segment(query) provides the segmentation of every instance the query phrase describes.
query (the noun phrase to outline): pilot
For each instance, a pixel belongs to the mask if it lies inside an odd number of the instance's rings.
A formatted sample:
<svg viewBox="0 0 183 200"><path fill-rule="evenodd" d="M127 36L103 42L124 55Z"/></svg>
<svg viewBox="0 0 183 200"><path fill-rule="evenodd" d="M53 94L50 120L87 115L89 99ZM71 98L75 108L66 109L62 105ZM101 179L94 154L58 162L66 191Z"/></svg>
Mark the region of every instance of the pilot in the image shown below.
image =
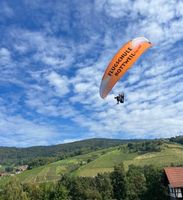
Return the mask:
<svg viewBox="0 0 183 200"><path fill-rule="evenodd" d="M120 93L122 94L117 95L119 96L113 97L117 100L117 104L119 104L119 102L122 103L124 103L124 93Z"/></svg>

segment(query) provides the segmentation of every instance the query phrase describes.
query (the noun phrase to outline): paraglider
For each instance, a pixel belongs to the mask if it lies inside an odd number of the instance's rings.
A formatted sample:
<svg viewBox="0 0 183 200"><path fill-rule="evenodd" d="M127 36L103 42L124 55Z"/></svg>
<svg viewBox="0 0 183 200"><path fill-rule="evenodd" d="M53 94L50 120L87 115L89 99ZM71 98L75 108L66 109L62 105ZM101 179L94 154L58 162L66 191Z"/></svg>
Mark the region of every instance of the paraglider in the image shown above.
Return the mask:
<svg viewBox="0 0 183 200"><path fill-rule="evenodd" d="M147 39L144 37L138 37L128 42L118 51L109 64L103 76L100 87L100 94L101 98L105 98L112 89L117 82L126 72L135 62L146 50L152 46L151 42ZM123 102L124 100L124 95L123 97Z"/></svg>
<svg viewBox="0 0 183 200"><path fill-rule="evenodd" d="M117 95L119 96L113 97L117 100L117 104L119 104L119 102L122 103L124 103L124 93L120 93L122 94Z"/></svg>

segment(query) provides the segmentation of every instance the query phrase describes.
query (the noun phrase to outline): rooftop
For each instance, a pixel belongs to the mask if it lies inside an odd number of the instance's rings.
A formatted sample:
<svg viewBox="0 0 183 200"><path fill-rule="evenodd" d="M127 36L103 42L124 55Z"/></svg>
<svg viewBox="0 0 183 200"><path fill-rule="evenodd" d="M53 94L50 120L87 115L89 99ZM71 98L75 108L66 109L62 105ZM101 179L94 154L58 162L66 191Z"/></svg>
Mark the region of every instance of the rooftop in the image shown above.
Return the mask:
<svg viewBox="0 0 183 200"><path fill-rule="evenodd" d="M183 167L168 167L164 169L170 185L175 188L178 187L183 187Z"/></svg>

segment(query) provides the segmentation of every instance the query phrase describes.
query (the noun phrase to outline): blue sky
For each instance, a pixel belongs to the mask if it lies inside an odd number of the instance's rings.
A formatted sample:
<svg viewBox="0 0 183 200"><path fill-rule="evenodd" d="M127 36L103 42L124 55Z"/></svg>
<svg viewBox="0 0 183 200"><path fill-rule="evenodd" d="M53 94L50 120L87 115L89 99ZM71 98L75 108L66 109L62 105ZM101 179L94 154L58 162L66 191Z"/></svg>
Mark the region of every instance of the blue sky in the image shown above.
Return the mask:
<svg viewBox="0 0 183 200"><path fill-rule="evenodd" d="M0 81L0 146L16 146L20 147L55 144L95 137L120 138L150 138L169 137L182 134L183 128L183 29L183 2L178 0L135 0L57 0L53 1L33 0L23 0L5 1L1 0L0 4L0 68L1 72ZM131 39L144 35L153 43L153 47L145 53L116 85L105 100L101 99L99 95L99 89L102 76L110 60L122 45ZM117 105L113 97L123 90L125 94L125 104Z"/></svg>

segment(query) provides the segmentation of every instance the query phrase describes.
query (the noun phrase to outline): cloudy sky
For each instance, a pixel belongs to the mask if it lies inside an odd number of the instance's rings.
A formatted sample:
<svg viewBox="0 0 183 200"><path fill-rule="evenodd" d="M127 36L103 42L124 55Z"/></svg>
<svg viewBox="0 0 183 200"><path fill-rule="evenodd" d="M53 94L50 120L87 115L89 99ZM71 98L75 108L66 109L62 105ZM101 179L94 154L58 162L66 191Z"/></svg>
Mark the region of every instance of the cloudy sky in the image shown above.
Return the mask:
<svg viewBox="0 0 183 200"><path fill-rule="evenodd" d="M0 93L0 146L17 146L22 147L40 145L48 145L95 137L120 138L150 138L169 137L183 134L183 2L179 0L68 0L47 1L43 0L0 0L0 7ZM145 53L116 85L105 100L101 99L99 95L99 89L102 76L109 62L122 45L131 39L144 35L153 43L153 47ZM121 92L125 92L125 104L116 105L114 96Z"/></svg>

